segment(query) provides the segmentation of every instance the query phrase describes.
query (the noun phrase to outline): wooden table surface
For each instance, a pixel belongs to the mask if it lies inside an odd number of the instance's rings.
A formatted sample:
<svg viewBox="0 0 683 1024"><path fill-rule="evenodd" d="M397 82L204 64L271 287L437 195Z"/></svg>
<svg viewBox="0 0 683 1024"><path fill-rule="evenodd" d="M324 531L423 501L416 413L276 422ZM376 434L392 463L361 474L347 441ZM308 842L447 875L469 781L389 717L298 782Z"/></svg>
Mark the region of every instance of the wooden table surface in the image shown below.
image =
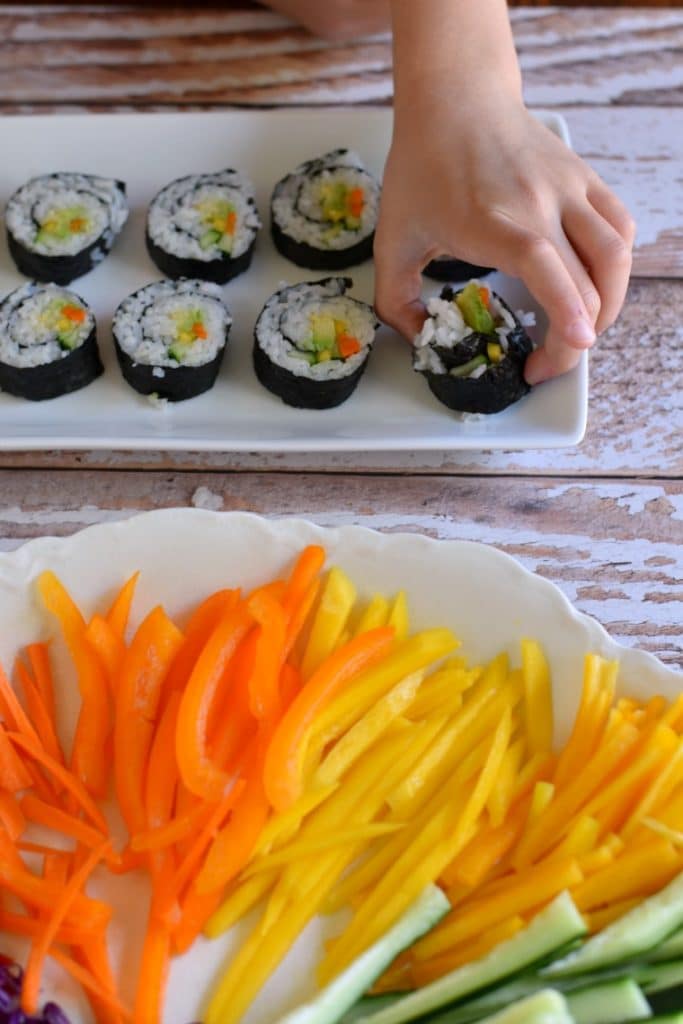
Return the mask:
<svg viewBox="0 0 683 1024"><path fill-rule="evenodd" d="M0 453L0 549L9 549L38 534L67 534L86 525L130 515L139 510L179 505L247 509L271 516L304 515L324 525L354 522L384 530L416 531L493 543L560 586L579 608L595 616L619 641L651 650L668 663L683 666L683 48L683 9L526 8L511 12L529 104L562 111L569 123L575 146L629 204L639 223L633 279L622 319L603 337L592 358L588 434L580 447L557 451L308 456L165 453ZM387 103L391 98L390 44L384 36L341 45L318 41L274 14L248 7L219 11L188 4L184 10L25 5L0 7L0 113L9 114L102 110L205 109L233 104L246 105Z"/></svg>

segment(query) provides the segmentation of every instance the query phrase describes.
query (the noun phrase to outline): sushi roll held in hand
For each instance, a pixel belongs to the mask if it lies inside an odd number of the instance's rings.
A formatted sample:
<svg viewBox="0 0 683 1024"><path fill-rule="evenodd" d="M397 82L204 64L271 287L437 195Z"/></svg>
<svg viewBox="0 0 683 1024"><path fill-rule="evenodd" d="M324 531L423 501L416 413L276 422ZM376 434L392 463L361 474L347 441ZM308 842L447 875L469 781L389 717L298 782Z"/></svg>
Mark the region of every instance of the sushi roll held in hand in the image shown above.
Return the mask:
<svg viewBox="0 0 683 1024"><path fill-rule="evenodd" d="M465 281L473 277L483 277L493 272L494 268L477 265L456 258L444 256L430 261L424 269L423 273L432 279L443 282L456 282Z"/></svg>
<svg viewBox="0 0 683 1024"><path fill-rule="evenodd" d="M87 273L108 255L128 216L124 183L112 179L77 173L56 173L32 179L11 196L6 209L6 226L10 252L20 272L38 281L65 285Z"/></svg>
<svg viewBox="0 0 683 1024"><path fill-rule="evenodd" d="M139 393L175 402L194 397L210 389L215 383L224 354L232 319L217 285L199 280L182 280L177 282L165 281L149 285L126 298L115 312L112 328L117 356L124 378Z"/></svg>
<svg viewBox="0 0 683 1024"><path fill-rule="evenodd" d="M530 390L523 377L525 361L533 346L525 328L536 322L533 314L514 314L500 297L474 279L458 292L449 287L427 302L428 317L414 343L413 368L424 375L432 391L440 401L453 410L470 413L496 413L518 400Z"/></svg>
<svg viewBox="0 0 683 1024"><path fill-rule="evenodd" d="M97 345L95 318L85 302L72 292L53 284L47 285L29 282L13 292L0 303L0 389L15 396L35 401L51 399L85 387L103 372Z"/></svg>
<svg viewBox="0 0 683 1024"><path fill-rule="evenodd" d="M365 169L359 156L347 149L340 149L302 164L277 184L272 197L271 230L274 243L280 253L295 264L314 270L340 270L371 259L374 235L378 214L380 189L378 183Z"/></svg>
<svg viewBox="0 0 683 1024"><path fill-rule="evenodd" d="M188 277L224 284L247 270L251 262L257 233L261 226L251 183L238 171L227 169L216 173L187 176L173 181L160 191L151 203L147 218L146 243L151 258L164 275L173 279Z"/></svg>
<svg viewBox="0 0 683 1024"><path fill-rule="evenodd" d="M365 370L378 324L371 307L346 295L353 282L347 278L330 278L319 282L298 284L278 291L267 302L256 323L253 356L256 375L262 384L286 403L297 408L322 409L337 406L349 398Z"/></svg>

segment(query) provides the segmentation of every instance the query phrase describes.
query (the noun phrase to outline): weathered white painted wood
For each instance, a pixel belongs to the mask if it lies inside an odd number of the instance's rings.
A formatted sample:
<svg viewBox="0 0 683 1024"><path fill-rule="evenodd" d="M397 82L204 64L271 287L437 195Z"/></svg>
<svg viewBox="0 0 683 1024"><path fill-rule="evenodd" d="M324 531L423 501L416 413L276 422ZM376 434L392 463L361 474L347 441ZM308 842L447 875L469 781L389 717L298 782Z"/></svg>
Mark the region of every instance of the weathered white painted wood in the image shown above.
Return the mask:
<svg viewBox="0 0 683 1024"><path fill-rule="evenodd" d="M446 479L434 477L410 478L241 474L237 475L29 472L0 472L0 549L9 550L30 537L48 534L65 535L90 524L123 517L143 509L192 505L217 509L242 509L275 516L304 516L323 525L354 523L389 531L423 532L435 537L468 539L494 544L520 560L527 567L554 581L580 609L594 615L619 641L652 650L665 661L683 666L683 482L645 483L637 481L527 480L482 478Z"/></svg>

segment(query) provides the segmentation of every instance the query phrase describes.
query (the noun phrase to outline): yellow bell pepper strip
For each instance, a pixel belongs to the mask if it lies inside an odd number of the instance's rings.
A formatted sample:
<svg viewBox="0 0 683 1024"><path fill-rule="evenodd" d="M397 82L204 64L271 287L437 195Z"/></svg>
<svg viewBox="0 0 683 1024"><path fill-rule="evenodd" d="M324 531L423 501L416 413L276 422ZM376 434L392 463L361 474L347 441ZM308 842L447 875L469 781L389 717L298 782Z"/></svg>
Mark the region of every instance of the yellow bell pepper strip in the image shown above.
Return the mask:
<svg viewBox="0 0 683 1024"><path fill-rule="evenodd" d="M71 756L72 767L91 794L101 798L106 794L109 767L107 751L107 740L111 730L111 713L107 679L99 660L85 640L85 620L64 587L54 574L48 571L41 574L36 585L44 605L58 620L77 673L81 704Z"/></svg>
<svg viewBox="0 0 683 1024"><path fill-rule="evenodd" d="M452 890L457 884L473 888L480 886L490 871L512 848L522 833L528 818L530 802L528 797L515 805L504 822L496 828L490 827L479 832L462 852L447 868L441 875L441 881L446 887L450 899Z"/></svg>
<svg viewBox="0 0 683 1024"><path fill-rule="evenodd" d="M213 631L197 660L182 697L178 715L176 738L176 757L181 778L189 791L208 800L220 800L231 781L230 775L212 759L208 746L208 720L215 696L226 668L252 625L253 619L245 604L240 603L225 614Z"/></svg>
<svg viewBox="0 0 683 1024"><path fill-rule="evenodd" d="M281 811L292 805L300 794L302 789L301 766L298 755L299 747L317 712L327 705L340 689L359 676L362 671L386 657L393 643L393 628L383 627L352 639L347 645L337 650L320 666L294 700L277 725L266 755L264 770L264 783L267 799L276 810Z"/></svg>
<svg viewBox="0 0 683 1024"><path fill-rule="evenodd" d="M255 906L267 894L274 884L275 874L269 875L265 874L254 876L234 889L223 903L208 920L204 929L204 934L211 939L215 938L227 931Z"/></svg>
<svg viewBox="0 0 683 1024"><path fill-rule="evenodd" d="M610 903L634 897L644 897L650 895L666 885L681 869L682 856L670 842L662 838L655 838L646 844L623 852L614 862L584 881L581 885L575 888L572 894L577 907L582 911L591 911Z"/></svg>
<svg viewBox="0 0 683 1024"><path fill-rule="evenodd" d="M601 824L597 819L587 814L583 814L575 819L574 823L569 828L564 838L553 850L548 859L564 859L568 857L580 857L596 848L601 834Z"/></svg>
<svg viewBox="0 0 683 1024"><path fill-rule="evenodd" d="M534 787L532 797L532 801L529 813L529 824L538 820L552 801L555 795L555 787L553 783L542 781L538 781Z"/></svg>
<svg viewBox="0 0 683 1024"><path fill-rule="evenodd" d="M118 632L111 626L106 618L96 614L87 625L85 633L86 640L99 659L106 677L111 695L115 699L116 686L118 675L125 653L125 647L124 642Z"/></svg>
<svg viewBox="0 0 683 1024"><path fill-rule="evenodd" d="M323 585L301 664L302 676L306 681L332 652L338 644L345 628L356 599L356 588L346 574L337 567L332 566Z"/></svg>
<svg viewBox="0 0 683 1024"><path fill-rule="evenodd" d="M358 635L376 628L386 625L388 620L390 608L387 598L380 594L375 594L362 612L359 620L354 630L354 635Z"/></svg>
<svg viewBox="0 0 683 1024"><path fill-rule="evenodd" d="M461 667L450 667L446 665L430 675L421 686L420 691L407 713L412 720L417 720L434 713L455 714L462 706L463 700L470 696L466 693L477 681L481 675L481 669L467 670Z"/></svg>
<svg viewBox="0 0 683 1024"><path fill-rule="evenodd" d="M409 632L409 615L406 595L405 591L400 591L396 596L391 607L387 624L394 628L396 640L399 641L406 639Z"/></svg>
<svg viewBox="0 0 683 1024"><path fill-rule="evenodd" d="M606 663L598 655L590 654L585 657L582 694L580 705L569 740L560 754L554 781L559 786L566 784L581 770L593 753L605 729L610 709L614 701L617 671L617 662Z"/></svg>
<svg viewBox="0 0 683 1024"><path fill-rule="evenodd" d="M676 830L655 819L645 816L642 820L642 825L646 828L665 838L677 847L683 847L683 831Z"/></svg>
<svg viewBox="0 0 683 1024"><path fill-rule="evenodd" d="M362 843L393 834L405 827L400 823L379 823L341 829L326 836L292 842L283 850L277 851L252 862L245 870L242 877L247 879L263 872L267 872L320 852L352 844Z"/></svg>
<svg viewBox="0 0 683 1024"><path fill-rule="evenodd" d="M117 799L124 820L131 834L142 831L147 827L147 818L144 797L147 761L152 743L164 679L182 642L182 634L167 616L161 607L157 607L147 616L138 629L128 650L121 670L116 698L114 738L114 774Z"/></svg>
<svg viewBox="0 0 683 1024"><path fill-rule="evenodd" d="M499 778L496 786L489 797L488 808L490 824L495 828L503 824L513 800L515 788L526 747L526 737L521 737L510 745L505 754Z"/></svg>
<svg viewBox="0 0 683 1024"><path fill-rule="evenodd" d="M136 571L126 582L115 598L105 617L109 626L120 639L124 640L133 601L140 573Z"/></svg>
<svg viewBox="0 0 683 1024"><path fill-rule="evenodd" d="M414 963L410 975L413 987L421 987L466 964L482 958L493 949L525 928L527 923L523 917L515 915L487 929L481 934L439 957Z"/></svg>
<svg viewBox="0 0 683 1024"><path fill-rule="evenodd" d="M418 671L400 682L383 697L340 738L325 757L315 774L313 782L315 787L325 787L339 781L346 771L388 729L392 722L408 708L418 691L424 677L424 671Z"/></svg>
<svg viewBox="0 0 683 1024"><path fill-rule="evenodd" d="M271 816L263 830L254 849L254 856L268 854L272 848L277 849L294 836L299 828L303 820L330 797L338 789L338 783L334 783L328 786L308 790L285 812Z"/></svg>
<svg viewBox="0 0 683 1024"><path fill-rule="evenodd" d="M255 644L254 663L248 682L249 704L252 715L257 719L271 718L280 711L281 704L280 683L280 676L284 659L287 636L287 616L281 604L265 591L261 590L250 596L247 602L248 610L259 627Z"/></svg>
<svg viewBox="0 0 683 1024"><path fill-rule="evenodd" d="M525 697L525 721L529 752L534 753L552 752L553 732L552 690L549 667L541 648L537 642L526 638L521 641L522 659L522 673Z"/></svg>
<svg viewBox="0 0 683 1024"><path fill-rule="evenodd" d="M666 800L670 794L683 778L683 738L679 738L676 743L674 750L667 754L665 762L660 768L646 791L633 809L628 819L621 829L621 833L626 839L634 834L638 826L651 811Z"/></svg>

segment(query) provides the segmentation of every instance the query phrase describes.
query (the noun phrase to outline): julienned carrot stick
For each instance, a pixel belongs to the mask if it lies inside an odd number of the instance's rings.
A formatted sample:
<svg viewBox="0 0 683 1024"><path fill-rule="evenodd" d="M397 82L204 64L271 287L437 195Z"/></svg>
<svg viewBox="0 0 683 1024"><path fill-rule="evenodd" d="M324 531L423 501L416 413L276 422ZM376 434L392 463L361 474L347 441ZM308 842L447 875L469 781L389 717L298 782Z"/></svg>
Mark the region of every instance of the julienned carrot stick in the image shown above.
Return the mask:
<svg viewBox="0 0 683 1024"><path fill-rule="evenodd" d="M72 795L76 802L98 828L106 835L107 825L104 816L92 799L81 781L74 775L48 755L38 743L19 733L8 733L8 737L14 745L25 752L51 775Z"/></svg>
<svg viewBox="0 0 683 1024"><path fill-rule="evenodd" d="M40 741L48 754L61 764L65 763L64 754L55 729L54 721L44 702L41 691L22 662L17 659L16 668L16 674L21 684L27 709Z"/></svg>
<svg viewBox="0 0 683 1024"><path fill-rule="evenodd" d="M124 820L131 834L145 830L147 823L143 791L146 764L153 737L155 723L164 679L182 642L182 634L167 616L160 606L150 613L139 627L126 655L120 674L116 698L114 741L114 771L117 800Z"/></svg>
<svg viewBox="0 0 683 1024"><path fill-rule="evenodd" d="M106 616L108 624L121 640L124 640L132 603L140 574L136 572L126 582L114 600Z"/></svg>
<svg viewBox="0 0 683 1024"><path fill-rule="evenodd" d="M180 691L175 691L170 694L165 707L161 713L151 745L143 795L148 829L157 830L171 820L178 779L178 774L175 756L175 740L178 712L182 695ZM143 849L132 844L134 849Z"/></svg>
<svg viewBox="0 0 683 1024"><path fill-rule="evenodd" d="M11 934L34 939L40 935L45 926L44 921L21 913L0 909L0 930ZM87 927L80 927L76 925L69 925L61 924L55 940L70 946L90 941L91 934Z"/></svg>
<svg viewBox="0 0 683 1024"><path fill-rule="evenodd" d="M99 1001L112 1007L126 1020L132 1020L132 1014L116 996L108 991L95 979L90 971L82 966L72 957L53 947L50 951L49 955L80 983L86 990L93 993Z"/></svg>
<svg viewBox="0 0 683 1024"><path fill-rule="evenodd" d="M129 1018L130 1014L122 1004L118 1003L115 979L110 962L106 935L102 932L90 936L86 944L77 945L72 950L72 955L77 964L90 973L105 996L106 1001L98 997L96 990L86 990L98 1024L122 1024L123 1018Z"/></svg>
<svg viewBox="0 0 683 1024"><path fill-rule="evenodd" d="M111 842L107 839L91 852L83 864L71 877L64 888L59 899L54 906L39 938L33 943L24 975L21 999L22 1009L28 1014L33 1014L37 1011L38 995L43 965L49 950L74 903L76 897L84 886L95 868L104 857Z"/></svg>
<svg viewBox="0 0 683 1024"><path fill-rule="evenodd" d="M52 721L55 722L55 709L54 686L49 657L48 645L44 643L35 643L27 646L26 652L33 678L40 692L45 706Z"/></svg>
<svg viewBox="0 0 683 1024"><path fill-rule="evenodd" d="M57 617L77 673L82 703L73 744L71 762L76 773L90 793L101 797L106 794L108 770L106 742L111 728L111 719L107 680L98 658L85 641L85 622L81 613L62 584L53 573L48 571L43 573L38 580L38 588L45 607Z"/></svg>
<svg viewBox="0 0 683 1024"><path fill-rule="evenodd" d="M160 1020L167 975L170 952L170 936L164 925L152 918L148 925L143 948L133 1015L133 1024L159 1024Z"/></svg>
<svg viewBox="0 0 683 1024"><path fill-rule="evenodd" d="M0 825L4 826L10 838L15 841L23 834L26 824L25 819L18 801L13 795L0 789Z"/></svg>
<svg viewBox="0 0 683 1024"><path fill-rule="evenodd" d="M26 817L31 821L73 838L89 848L97 848L106 837L101 832L77 818L60 809L46 803L28 792L21 800L21 808Z"/></svg>
<svg viewBox="0 0 683 1024"><path fill-rule="evenodd" d="M281 699L279 689L280 670L284 659L287 631L287 616L280 603L262 589L250 596L247 603L249 610L260 627L257 636L254 664L248 685L251 712L256 719L271 718L279 709Z"/></svg>
<svg viewBox="0 0 683 1024"><path fill-rule="evenodd" d="M393 643L394 631L389 627L383 627L358 636L329 656L313 674L284 714L276 729L267 751L264 769L264 785L267 798L276 810L285 811L300 795L302 784L299 748L307 729L318 711L345 685L367 667L378 661L388 653Z"/></svg>
<svg viewBox="0 0 683 1024"><path fill-rule="evenodd" d="M4 725L0 721L0 789L4 789L10 793L15 793L31 786L32 778L13 746Z"/></svg>
<svg viewBox="0 0 683 1024"><path fill-rule="evenodd" d="M0 663L0 725L3 719L8 730L12 729L25 735L39 743L39 738L36 731L21 705Z"/></svg>
<svg viewBox="0 0 683 1024"><path fill-rule="evenodd" d="M19 857L21 866L14 864L5 854L5 850L0 861L0 880L5 888L16 896L24 903L41 911L51 912L60 899L64 891L64 885L53 881L38 878L29 872ZM92 927L105 927L111 916L111 908L103 902L78 894L67 916L68 923L74 925L82 925L84 921L88 921Z"/></svg>
<svg viewBox="0 0 683 1024"><path fill-rule="evenodd" d="M192 835L196 835L197 829L202 827L211 813L214 805L204 803L197 800L197 805L190 811L182 815L170 819L165 823L134 835L131 839L130 848L137 853L160 851Z"/></svg>
<svg viewBox="0 0 683 1024"><path fill-rule="evenodd" d="M176 739L176 756L181 777L186 787L198 796L214 801L221 799L230 781L230 776L212 760L208 747L208 723L210 711L226 667L251 626L252 618L245 604L241 603L226 613L212 633L200 655L183 694L178 716Z"/></svg>

